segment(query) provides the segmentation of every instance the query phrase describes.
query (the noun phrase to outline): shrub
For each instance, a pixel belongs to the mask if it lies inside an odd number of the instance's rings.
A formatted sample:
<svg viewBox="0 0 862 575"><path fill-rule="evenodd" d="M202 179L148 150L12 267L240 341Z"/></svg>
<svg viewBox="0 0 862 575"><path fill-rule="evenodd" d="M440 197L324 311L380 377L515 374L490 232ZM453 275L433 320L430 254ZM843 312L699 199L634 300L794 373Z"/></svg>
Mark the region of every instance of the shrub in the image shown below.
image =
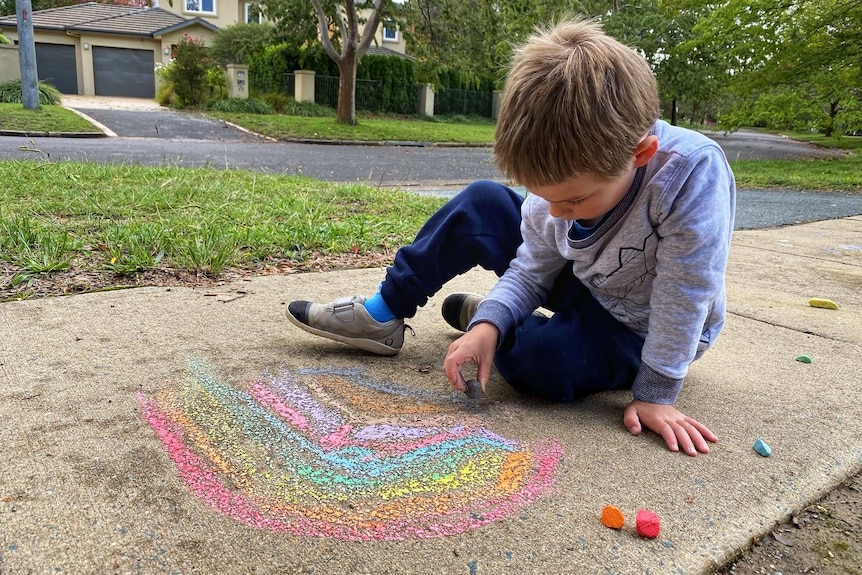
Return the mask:
<svg viewBox="0 0 862 575"><path fill-rule="evenodd" d="M21 80L10 80L0 84L0 102L7 103L23 103L23 98L22 84ZM38 85L39 91L39 103L42 105L61 105L62 95L54 86L40 81Z"/></svg>
<svg viewBox="0 0 862 575"><path fill-rule="evenodd" d="M214 66L214 62L210 56L208 50L201 39L184 36L176 47L176 56L173 63L166 70L167 79L171 82L179 105L183 107L199 107L205 102L208 86L206 81L208 70Z"/></svg>
<svg viewBox="0 0 862 575"><path fill-rule="evenodd" d="M276 113L272 106L262 101L255 99L229 98L225 99L212 100L208 104L208 108L214 111L233 113L268 114Z"/></svg>
<svg viewBox="0 0 862 575"><path fill-rule="evenodd" d="M177 98L173 88L173 84L168 81L164 81L159 87L156 97L156 101L161 105L167 107L174 107L178 105Z"/></svg>
<svg viewBox="0 0 862 575"><path fill-rule="evenodd" d="M310 102L298 102L293 98L281 93L267 93L260 97L275 110L279 114L292 116L313 117L335 117L335 110L331 107Z"/></svg>
<svg viewBox="0 0 862 575"><path fill-rule="evenodd" d="M264 101L273 108L277 114L283 114L290 105L291 99L286 94L278 92L273 92L269 93L265 93L261 97Z"/></svg>
<svg viewBox="0 0 862 575"><path fill-rule="evenodd" d="M263 52L267 46L271 44L274 33L274 27L268 24L248 23L241 23L225 27L217 33L212 43L211 50L213 58L221 64L247 64L250 57L254 54Z"/></svg>

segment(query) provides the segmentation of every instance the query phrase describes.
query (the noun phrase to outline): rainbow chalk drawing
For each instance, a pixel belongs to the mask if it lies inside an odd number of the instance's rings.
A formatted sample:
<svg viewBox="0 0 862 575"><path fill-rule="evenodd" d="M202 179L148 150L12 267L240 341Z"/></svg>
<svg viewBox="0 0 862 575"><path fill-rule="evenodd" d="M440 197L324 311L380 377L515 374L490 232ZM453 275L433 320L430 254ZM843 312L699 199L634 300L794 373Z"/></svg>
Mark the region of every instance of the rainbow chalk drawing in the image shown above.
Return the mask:
<svg viewBox="0 0 862 575"><path fill-rule="evenodd" d="M198 360L190 360L187 376L177 389L164 391L152 399L138 394L143 416L160 439L186 486L210 507L250 527L302 535L359 541L433 538L461 533L513 515L548 492L563 454L561 443L548 438L528 447L483 428L481 415L468 413L444 394L376 381L355 370L283 370L275 376L269 374L238 389L224 382L216 371Z"/></svg>

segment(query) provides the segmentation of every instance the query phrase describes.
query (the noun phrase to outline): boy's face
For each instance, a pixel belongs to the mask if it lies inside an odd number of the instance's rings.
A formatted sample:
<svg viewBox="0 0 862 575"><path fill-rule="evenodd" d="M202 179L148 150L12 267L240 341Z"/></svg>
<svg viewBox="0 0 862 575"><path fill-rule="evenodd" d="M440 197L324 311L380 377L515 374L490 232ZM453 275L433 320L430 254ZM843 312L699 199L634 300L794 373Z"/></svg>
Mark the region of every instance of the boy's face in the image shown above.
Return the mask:
<svg viewBox="0 0 862 575"><path fill-rule="evenodd" d="M529 187L530 192L546 200L549 204L549 211L551 216L568 220L577 220L588 225L592 224L616 206L627 192L633 180L635 170L631 170L622 176L610 179L589 173L584 173L557 184Z"/></svg>
<svg viewBox="0 0 862 575"><path fill-rule="evenodd" d="M648 135L639 143L634 152L630 167L619 177L609 178L590 173L584 173L557 184L528 187L529 191L549 202L549 212L551 216L568 220L576 220L590 227L618 204L626 194L632 184L637 169L647 164L658 150L658 138L654 135Z"/></svg>

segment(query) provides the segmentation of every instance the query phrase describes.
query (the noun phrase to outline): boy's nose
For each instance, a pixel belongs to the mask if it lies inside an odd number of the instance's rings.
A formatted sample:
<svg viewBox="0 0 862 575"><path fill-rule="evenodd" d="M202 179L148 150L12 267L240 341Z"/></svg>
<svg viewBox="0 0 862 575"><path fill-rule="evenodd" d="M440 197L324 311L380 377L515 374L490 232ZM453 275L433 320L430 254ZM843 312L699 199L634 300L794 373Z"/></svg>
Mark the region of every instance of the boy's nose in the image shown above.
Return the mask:
<svg viewBox="0 0 862 575"><path fill-rule="evenodd" d="M571 211L567 208L556 204L549 204L549 212L552 217L561 218L566 218L567 214Z"/></svg>

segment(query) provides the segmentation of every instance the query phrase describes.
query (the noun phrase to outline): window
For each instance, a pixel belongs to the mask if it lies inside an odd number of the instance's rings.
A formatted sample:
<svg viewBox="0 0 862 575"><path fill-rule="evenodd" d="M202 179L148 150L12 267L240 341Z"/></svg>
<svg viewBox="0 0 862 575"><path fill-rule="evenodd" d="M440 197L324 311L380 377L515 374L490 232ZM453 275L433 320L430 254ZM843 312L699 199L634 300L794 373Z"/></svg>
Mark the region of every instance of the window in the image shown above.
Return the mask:
<svg viewBox="0 0 862 575"><path fill-rule="evenodd" d="M260 6L255 2L244 2L244 23L261 23L262 16Z"/></svg>
<svg viewBox="0 0 862 575"><path fill-rule="evenodd" d="M383 40L390 42L398 42L398 32L396 24L392 22L388 22L383 24Z"/></svg>
<svg viewBox="0 0 862 575"><path fill-rule="evenodd" d="M209 14L216 15L216 0L185 0L185 11L195 13Z"/></svg>

